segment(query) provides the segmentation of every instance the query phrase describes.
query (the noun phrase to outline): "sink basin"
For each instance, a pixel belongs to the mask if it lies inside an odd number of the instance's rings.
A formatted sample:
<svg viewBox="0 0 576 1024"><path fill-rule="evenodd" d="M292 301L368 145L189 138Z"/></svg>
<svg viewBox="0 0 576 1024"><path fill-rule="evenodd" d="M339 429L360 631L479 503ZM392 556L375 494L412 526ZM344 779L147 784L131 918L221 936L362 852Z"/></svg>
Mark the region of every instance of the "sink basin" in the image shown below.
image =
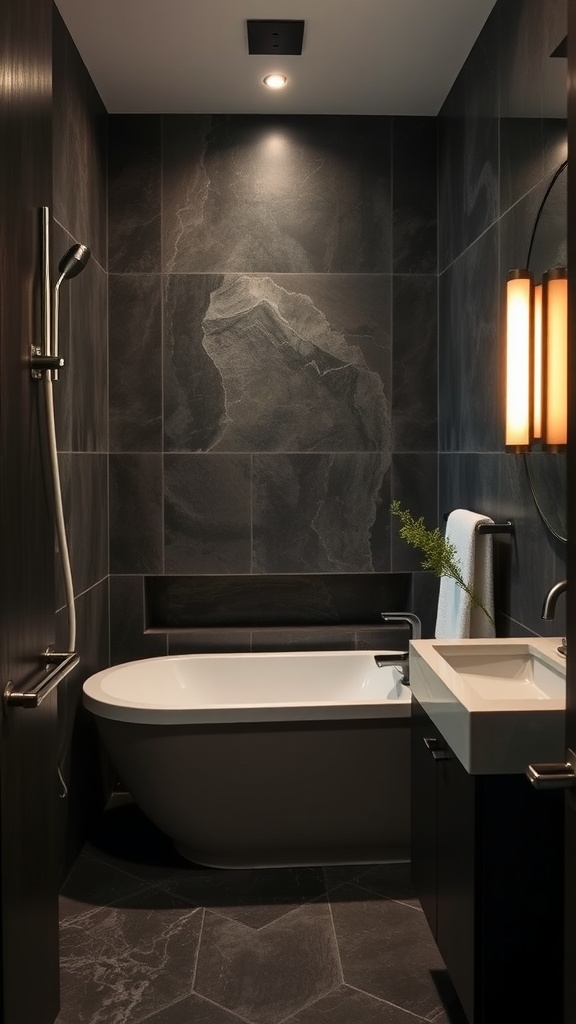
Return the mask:
<svg viewBox="0 0 576 1024"><path fill-rule="evenodd" d="M541 638L525 641L512 638L502 640L414 641L411 646L410 674L412 691L434 722L456 755L468 771L475 774L523 773L530 762L560 761L564 758L565 658L558 653L559 639Z"/></svg>
<svg viewBox="0 0 576 1024"><path fill-rule="evenodd" d="M558 666L549 664L533 652L528 651L525 645L502 646L498 644L489 650L456 652L451 648L435 647L446 662L481 699L500 703L514 701L539 701L565 698L565 675Z"/></svg>

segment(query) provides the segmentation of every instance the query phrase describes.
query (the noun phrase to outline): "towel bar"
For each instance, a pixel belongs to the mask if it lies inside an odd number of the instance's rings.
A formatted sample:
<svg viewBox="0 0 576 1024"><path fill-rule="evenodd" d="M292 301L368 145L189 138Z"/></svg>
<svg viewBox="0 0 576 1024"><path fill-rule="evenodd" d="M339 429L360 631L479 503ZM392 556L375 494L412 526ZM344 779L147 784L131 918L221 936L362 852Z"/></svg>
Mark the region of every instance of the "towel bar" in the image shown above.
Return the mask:
<svg viewBox="0 0 576 1024"><path fill-rule="evenodd" d="M514 533L514 524L510 521L504 522L506 523L480 524L476 527L476 532L482 534L510 534ZM444 521L447 521L449 513L444 513Z"/></svg>

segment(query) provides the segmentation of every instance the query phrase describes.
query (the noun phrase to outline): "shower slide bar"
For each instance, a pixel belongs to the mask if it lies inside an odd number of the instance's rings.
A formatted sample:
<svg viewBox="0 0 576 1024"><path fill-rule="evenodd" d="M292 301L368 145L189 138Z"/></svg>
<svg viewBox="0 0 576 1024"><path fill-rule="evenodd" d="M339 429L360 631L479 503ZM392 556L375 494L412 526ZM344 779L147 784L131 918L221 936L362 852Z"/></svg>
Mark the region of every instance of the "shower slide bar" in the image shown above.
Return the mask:
<svg viewBox="0 0 576 1024"><path fill-rule="evenodd" d="M90 251L85 245L75 244L63 255L58 268L59 276L53 289L50 274L50 212L48 207L41 207L40 212L41 299L41 346L32 348L30 366L32 379L44 382L46 426L53 495L55 524L61 563L68 619L68 638L66 652L54 652L50 647L40 656L44 663L40 670L41 676L34 685L23 684L17 688L10 680L3 693L5 705L26 708L37 708L48 695L76 666L80 660L76 650L76 619L74 589L64 514L59 470L53 396L53 381L58 381L58 370L64 366L64 359L59 356L59 290L62 283L81 272L90 258Z"/></svg>

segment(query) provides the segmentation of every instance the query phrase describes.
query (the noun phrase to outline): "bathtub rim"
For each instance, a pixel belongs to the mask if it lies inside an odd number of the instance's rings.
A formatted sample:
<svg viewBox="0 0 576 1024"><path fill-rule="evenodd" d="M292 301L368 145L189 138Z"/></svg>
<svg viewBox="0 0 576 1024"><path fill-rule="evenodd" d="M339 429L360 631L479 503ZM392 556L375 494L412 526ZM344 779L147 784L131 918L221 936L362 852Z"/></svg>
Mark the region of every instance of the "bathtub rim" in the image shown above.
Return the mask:
<svg viewBox="0 0 576 1024"><path fill-rule="evenodd" d="M282 722L409 718L411 714L411 690L400 683L402 673L393 663L378 670L391 676L391 681L401 688L399 698L367 703L350 700L280 702L273 704L254 703L206 705L202 707L160 707L125 701L107 694L95 695L89 691L99 687L104 678L123 669L133 669L135 665L202 660L323 658L332 657L372 658L385 651L379 648L375 650L347 651L230 652L217 653L168 655L125 662L111 666L92 675L84 682L82 698L84 707L97 717L126 722L164 725L249 723L254 722Z"/></svg>

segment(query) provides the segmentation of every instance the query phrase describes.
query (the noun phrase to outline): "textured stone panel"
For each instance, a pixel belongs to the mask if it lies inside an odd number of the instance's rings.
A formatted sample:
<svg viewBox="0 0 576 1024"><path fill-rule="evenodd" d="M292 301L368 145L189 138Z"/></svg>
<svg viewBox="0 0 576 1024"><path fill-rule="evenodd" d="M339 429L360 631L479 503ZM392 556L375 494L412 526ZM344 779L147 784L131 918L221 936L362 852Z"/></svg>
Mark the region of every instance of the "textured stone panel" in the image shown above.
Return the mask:
<svg viewBox="0 0 576 1024"><path fill-rule="evenodd" d="M110 448L111 452L153 452L162 450L162 359L161 280L159 275L110 275L109 280L109 382Z"/></svg>
<svg viewBox="0 0 576 1024"><path fill-rule="evenodd" d="M384 450L390 447L389 279L370 278L358 295L350 277L329 289L317 287L317 278L298 275L296 283L292 277L236 276L210 277L177 275L168 278L165 313L165 381L166 449L176 451L351 451ZM310 286L317 294L316 302L306 293ZM337 301L336 287L344 299ZM366 309L366 293L372 307Z"/></svg>
<svg viewBox="0 0 576 1024"><path fill-rule="evenodd" d="M440 1019L441 1003L433 977L445 973L444 965L431 936L424 916L415 909L389 899L375 899L374 894L354 885L347 885L337 891L338 899L332 898L331 903L345 983L383 999L430 1020Z"/></svg>
<svg viewBox="0 0 576 1024"><path fill-rule="evenodd" d="M111 455L109 459L110 509L110 572L119 574L162 573L163 564L162 455L129 454L125 455Z"/></svg>
<svg viewBox="0 0 576 1024"><path fill-rule="evenodd" d="M386 117L187 115L163 117L163 230L164 272L176 272L390 272L391 255L391 119Z"/></svg>
<svg viewBox="0 0 576 1024"><path fill-rule="evenodd" d="M381 453L272 456L256 456L253 460L253 535L255 572L368 572L389 570L389 477L390 455Z"/></svg>
<svg viewBox="0 0 576 1024"><path fill-rule="evenodd" d="M281 918L324 893L325 886L322 868L316 867L276 869L265 868L234 870L217 870L209 868L196 867L178 882L172 881L169 887L173 894L192 903L206 906L215 914L235 921L254 929L260 929Z"/></svg>
<svg viewBox="0 0 576 1024"><path fill-rule="evenodd" d="M152 890L147 890L127 904L95 911L89 917L75 918L61 928L61 970L62 1008L60 1019L67 1024L132 1024L191 992L195 962L202 920L202 911L185 905L167 910L165 896L158 898Z"/></svg>
<svg viewBox="0 0 576 1024"><path fill-rule="evenodd" d="M290 1024L416 1024L417 1020L412 1014L367 994L344 985L306 1008L291 1018Z"/></svg>
<svg viewBox="0 0 576 1024"><path fill-rule="evenodd" d="M324 901L305 906L258 931L208 912L205 918L194 990L255 1024L276 1024L341 983L341 973L329 907Z"/></svg>
<svg viewBox="0 0 576 1024"><path fill-rule="evenodd" d="M251 567L250 534L250 456L190 455L166 455L164 465L165 571L179 573L195 572L204 573L226 573L249 572Z"/></svg>
<svg viewBox="0 0 576 1024"><path fill-rule="evenodd" d="M109 141L108 198L108 225L109 271L119 273L160 272L161 265L161 117L154 115L129 116L115 115L108 119Z"/></svg>

